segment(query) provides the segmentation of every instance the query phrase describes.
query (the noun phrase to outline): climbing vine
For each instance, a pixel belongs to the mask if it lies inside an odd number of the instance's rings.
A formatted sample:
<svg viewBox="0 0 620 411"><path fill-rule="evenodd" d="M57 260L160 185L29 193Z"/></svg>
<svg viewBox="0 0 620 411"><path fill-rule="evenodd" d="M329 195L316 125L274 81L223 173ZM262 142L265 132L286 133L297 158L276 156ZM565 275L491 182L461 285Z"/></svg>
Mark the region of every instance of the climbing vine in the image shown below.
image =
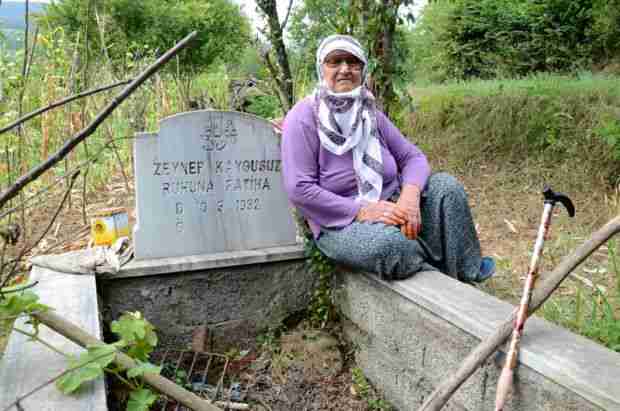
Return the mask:
<svg viewBox="0 0 620 411"><path fill-rule="evenodd" d="M333 303L333 296L332 281L335 270L335 265L328 257L324 255L316 245L315 241L310 238L306 238L305 243L305 250L308 258L307 262L309 270L319 276L318 283L313 293L313 296L308 309L310 320L313 326L324 328L329 321L336 319L337 315L335 307Z"/></svg>

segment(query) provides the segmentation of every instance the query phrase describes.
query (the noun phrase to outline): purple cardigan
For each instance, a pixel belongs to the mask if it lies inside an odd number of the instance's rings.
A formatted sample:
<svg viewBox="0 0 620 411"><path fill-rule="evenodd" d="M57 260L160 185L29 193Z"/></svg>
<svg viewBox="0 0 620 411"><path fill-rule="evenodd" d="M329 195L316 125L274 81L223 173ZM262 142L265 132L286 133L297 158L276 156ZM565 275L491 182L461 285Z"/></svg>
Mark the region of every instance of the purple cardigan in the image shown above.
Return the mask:
<svg viewBox="0 0 620 411"><path fill-rule="evenodd" d="M295 105L286 116L283 126L283 135L281 144L284 184L285 189L292 204L299 209L308 222L315 238L319 236L321 227L332 228L341 228L353 222L362 204L356 200L358 192L351 150L339 157L321 146L312 105L314 100L310 97L306 97ZM401 184L414 184L423 189L430 174L430 167L425 155L414 145L408 141L384 114L377 110L377 125L382 152L384 171L384 179L381 199L389 198Z"/></svg>

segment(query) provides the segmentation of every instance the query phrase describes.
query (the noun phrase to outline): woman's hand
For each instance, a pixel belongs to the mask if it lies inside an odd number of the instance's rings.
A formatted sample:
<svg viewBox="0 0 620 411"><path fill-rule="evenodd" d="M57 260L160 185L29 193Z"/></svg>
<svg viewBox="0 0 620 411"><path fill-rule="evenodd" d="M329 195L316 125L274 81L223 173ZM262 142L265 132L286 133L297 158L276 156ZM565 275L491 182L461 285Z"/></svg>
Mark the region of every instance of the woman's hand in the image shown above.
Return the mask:
<svg viewBox="0 0 620 411"><path fill-rule="evenodd" d="M380 222L389 225L404 225L407 221L407 213L400 207L396 204L386 201L377 201L379 202L374 202L362 207L359 211L356 217L356 220L362 222L366 221L373 222Z"/></svg>
<svg viewBox="0 0 620 411"><path fill-rule="evenodd" d="M412 240L416 239L421 230L422 226L420 207L420 191L419 187L415 185L405 184L402 188L401 193L396 205L406 213L406 223L401 226L401 231L407 238Z"/></svg>

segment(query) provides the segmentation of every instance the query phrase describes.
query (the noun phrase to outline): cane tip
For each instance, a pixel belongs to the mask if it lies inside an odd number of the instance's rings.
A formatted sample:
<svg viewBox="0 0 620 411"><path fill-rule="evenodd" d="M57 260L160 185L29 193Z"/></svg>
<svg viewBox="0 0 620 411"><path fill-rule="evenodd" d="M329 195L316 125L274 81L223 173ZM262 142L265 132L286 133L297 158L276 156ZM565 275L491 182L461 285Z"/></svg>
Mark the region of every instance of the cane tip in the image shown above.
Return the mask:
<svg viewBox="0 0 620 411"><path fill-rule="evenodd" d="M513 382L513 370L508 368L504 368L500 376L497 387L496 398L495 411L499 411L503 410L509 394L511 390Z"/></svg>

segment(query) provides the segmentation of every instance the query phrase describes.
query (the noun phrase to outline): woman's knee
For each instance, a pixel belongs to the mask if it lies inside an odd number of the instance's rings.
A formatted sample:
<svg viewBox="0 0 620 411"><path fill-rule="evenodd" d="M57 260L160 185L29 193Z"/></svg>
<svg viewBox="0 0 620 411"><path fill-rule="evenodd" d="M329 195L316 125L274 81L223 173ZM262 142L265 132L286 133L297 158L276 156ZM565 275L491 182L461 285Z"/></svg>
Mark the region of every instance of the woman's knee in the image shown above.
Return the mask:
<svg viewBox="0 0 620 411"><path fill-rule="evenodd" d="M386 227L386 231L373 238L370 248L369 258L377 260L389 257L400 257L405 255L410 251L411 245L409 240L395 227Z"/></svg>
<svg viewBox="0 0 620 411"><path fill-rule="evenodd" d="M449 173L444 172L440 172L431 175L427 185L427 190L428 194L433 196L437 195L444 196L448 195L457 197L466 198L466 192L461 182Z"/></svg>

